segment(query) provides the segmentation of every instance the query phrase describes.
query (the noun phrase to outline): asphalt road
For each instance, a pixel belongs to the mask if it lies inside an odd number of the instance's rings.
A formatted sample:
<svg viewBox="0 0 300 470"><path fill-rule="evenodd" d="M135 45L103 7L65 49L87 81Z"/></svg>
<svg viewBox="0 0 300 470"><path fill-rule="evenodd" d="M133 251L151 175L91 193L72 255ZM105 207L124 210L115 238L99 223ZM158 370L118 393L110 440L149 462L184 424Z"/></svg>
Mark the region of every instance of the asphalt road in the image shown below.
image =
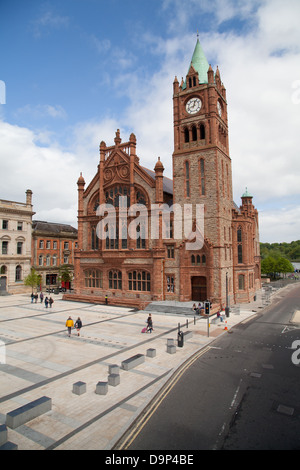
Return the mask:
<svg viewBox="0 0 300 470"><path fill-rule="evenodd" d="M205 450L212 449L245 450L300 449L300 367L292 363L292 354L296 352L291 349L293 342L300 339L300 325L291 323L294 312L300 309L300 286L282 291L282 296L269 307L249 321L236 327L229 333L218 339L191 364L160 401L148 419L135 429L129 450Z"/></svg>

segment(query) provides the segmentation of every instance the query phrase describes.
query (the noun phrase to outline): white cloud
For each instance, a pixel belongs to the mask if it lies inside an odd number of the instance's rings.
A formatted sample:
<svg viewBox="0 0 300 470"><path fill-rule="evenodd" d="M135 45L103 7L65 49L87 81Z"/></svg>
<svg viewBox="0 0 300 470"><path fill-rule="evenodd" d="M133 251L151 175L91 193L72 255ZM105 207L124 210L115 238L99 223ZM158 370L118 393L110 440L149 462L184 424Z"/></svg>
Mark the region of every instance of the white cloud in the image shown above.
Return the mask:
<svg viewBox="0 0 300 470"><path fill-rule="evenodd" d="M35 119L38 119L50 117L56 119L67 119L67 113L61 105L52 105L46 104L44 105L40 104L35 106L28 104L20 108L18 108L15 113L15 116L19 117L22 116L29 116Z"/></svg>
<svg viewBox="0 0 300 470"><path fill-rule="evenodd" d="M265 239L261 241L272 243L277 242L289 242L299 240L300 228L300 206L294 207L288 207L290 206L279 209L266 211L261 213L260 220L260 232L263 232Z"/></svg>
<svg viewBox="0 0 300 470"><path fill-rule="evenodd" d="M1 170L0 178L1 198L23 202L25 191L30 188L33 192L34 211L37 212L36 219L39 218L40 210L47 220L47 214L54 217L54 208L60 208L60 211L56 211L56 217L51 221L64 222L58 218L64 214L68 214L70 224L72 219L76 224L77 215L74 206L77 200L76 182L79 175L79 164L75 154L63 151L54 145L50 146L40 146L36 143L40 136L26 128L12 125L0 121L0 136L1 146L0 150Z"/></svg>
<svg viewBox="0 0 300 470"><path fill-rule="evenodd" d="M32 21L30 27L35 37L39 39L42 35L49 34L50 29L57 29L66 28L69 24L69 17L56 14L49 10L41 14L39 17Z"/></svg>

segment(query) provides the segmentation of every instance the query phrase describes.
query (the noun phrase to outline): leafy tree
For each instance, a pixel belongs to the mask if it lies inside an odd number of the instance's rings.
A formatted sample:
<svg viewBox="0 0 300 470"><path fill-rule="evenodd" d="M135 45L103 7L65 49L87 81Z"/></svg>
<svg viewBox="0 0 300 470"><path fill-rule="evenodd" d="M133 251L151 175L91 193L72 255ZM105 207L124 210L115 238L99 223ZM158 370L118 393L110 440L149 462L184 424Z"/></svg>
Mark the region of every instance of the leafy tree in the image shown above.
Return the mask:
<svg viewBox="0 0 300 470"><path fill-rule="evenodd" d="M294 272L294 268L290 261L285 258L281 257L277 259L275 263L275 271L279 273L285 273L283 274Z"/></svg>
<svg viewBox="0 0 300 470"><path fill-rule="evenodd" d="M270 256L267 257L261 261L261 273L264 274L268 275L272 277L274 276L275 270L275 259Z"/></svg>
<svg viewBox="0 0 300 470"><path fill-rule="evenodd" d="M262 260L261 265L261 273L269 276L273 278L276 277L276 273L281 273L285 274L294 271L294 268L290 261L283 257L275 257L269 256Z"/></svg>
<svg viewBox="0 0 300 470"><path fill-rule="evenodd" d="M284 243L260 243L260 247L262 259L269 257L267 256L272 256L273 258L277 258L281 257L286 258L290 261L295 261L300 260L300 240L296 241L292 241L291 243L282 242Z"/></svg>
<svg viewBox="0 0 300 470"><path fill-rule="evenodd" d="M41 281L41 277L34 268L31 268L31 272L30 273L24 280L24 284L27 286L31 286L32 288L32 292L40 285Z"/></svg>
<svg viewBox="0 0 300 470"><path fill-rule="evenodd" d="M60 282L62 282L66 283L71 282L73 278L72 273L70 269L67 265L64 265L60 267L59 272L60 270L59 277Z"/></svg>

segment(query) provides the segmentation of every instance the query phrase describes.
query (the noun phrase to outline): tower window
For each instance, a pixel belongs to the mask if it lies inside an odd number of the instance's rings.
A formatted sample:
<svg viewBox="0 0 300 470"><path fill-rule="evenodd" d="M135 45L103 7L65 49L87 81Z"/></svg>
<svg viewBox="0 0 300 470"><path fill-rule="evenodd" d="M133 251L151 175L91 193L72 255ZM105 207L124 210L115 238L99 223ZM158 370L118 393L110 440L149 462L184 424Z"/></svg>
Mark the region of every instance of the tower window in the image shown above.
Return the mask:
<svg viewBox="0 0 300 470"><path fill-rule="evenodd" d="M205 195L205 171L204 160L202 157L200 160L200 169L199 173L200 175L200 195Z"/></svg>
<svg viewBox="0 0 300 470"><path fill-rule="evenodd" d="M189 132L188 128L185 128L184 131L184 135L185 143L188 143L189 141Z"/></svg>
<svg viewBox="0 0 300 470"><path fill-rule="evenodd" d="M192 86L192 80L193 79L189 78L189 88L193 87Z"/></svg>
<svg viewBox="0 0 300 470"><path fill-rule="evenodd" d="M200 138L201 140L205 139L205 127L202 123L200 126Z"/></svg>
<svg viewBox="0 0 300 470"><path fill-rule="evenodd" d="M190 179L189 172L189 163L187 160L185 163L185 181L186 197L190 197Z"/></svg>
<svg viewBox="0 0 300 470"><path fill-rule="evenodd" d="M192 139L193 141L197 141L197 130L196 126L193 126L192 129Z"/></svg>
<svg viewBox="0 0 300 470"><path fill-rule="evenodd" d="M194 75L193 80L193 86L196 86L196 78Z"/></svg>

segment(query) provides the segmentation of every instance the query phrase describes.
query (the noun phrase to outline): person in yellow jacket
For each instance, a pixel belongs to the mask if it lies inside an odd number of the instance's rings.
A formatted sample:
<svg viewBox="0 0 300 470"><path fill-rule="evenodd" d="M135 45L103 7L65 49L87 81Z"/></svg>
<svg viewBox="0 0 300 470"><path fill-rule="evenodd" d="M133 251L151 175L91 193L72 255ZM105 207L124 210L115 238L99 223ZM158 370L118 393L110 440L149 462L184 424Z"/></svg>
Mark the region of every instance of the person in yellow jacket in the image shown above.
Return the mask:
<svg viewBox="0 0 300 470"><path fill-rule="evenodd" d="M66 326L68 329L68 335L70 338L71 334L71 330L74 326L74 323L71 317L70 315L66 322Z"/></svg>

